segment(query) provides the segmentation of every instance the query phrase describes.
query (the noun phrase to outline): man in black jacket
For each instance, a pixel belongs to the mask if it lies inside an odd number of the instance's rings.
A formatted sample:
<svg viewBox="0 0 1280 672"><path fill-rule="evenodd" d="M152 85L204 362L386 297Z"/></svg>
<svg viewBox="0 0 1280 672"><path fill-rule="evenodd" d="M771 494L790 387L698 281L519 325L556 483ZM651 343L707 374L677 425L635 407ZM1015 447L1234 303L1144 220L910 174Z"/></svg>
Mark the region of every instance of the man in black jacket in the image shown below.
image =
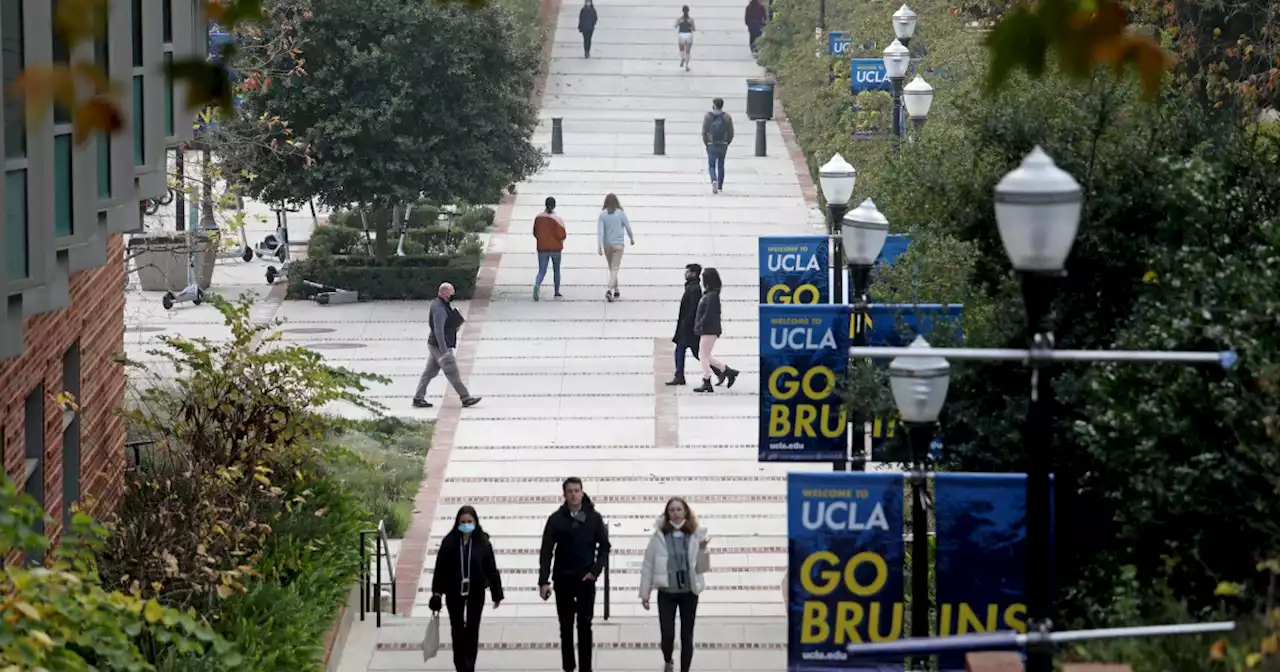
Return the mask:
<svg viewBox="0 0 1280 672"><path fill-rule="evenodd" d="M441 284L438 290L438 298L434 300L429 311L428 362L421 376L412 403L416 408L429 408L433 405L425 399L428 385L432 379L442 371L459 396L464 407L474 406L481 399L471 395L462 380L456 357L457 332L465 321L460 312L450 306L455 290L453 285L447 282Z"/></svg>
<svg viewBox="0 0 1280 672"><path fill-rule="evenodd" d="M549 517L544 530L540 552L539 593L544 601L551 596L553 580L561 638L563 671L575 672L574 643L575 618L578 636L578 660L581 672L591 672L593 642L591 626L594 610L595 582L605 568L610 547L606 523L583 491L582 480L571 476L562 483L565 504Z"/></svg>
<svg viewBox="0 0 1280 672"><path fill-rule="evenodd" d="M672 341L675 345L674 359L675 365L674 378L665 384L669 386L687 385L684 374L687 349L695 359L699 359L699 338L694 329L697 307L702 295L700 279L702 268L699 264L694 263L686 265L684 292L681 300L675 334Z"/></svg>

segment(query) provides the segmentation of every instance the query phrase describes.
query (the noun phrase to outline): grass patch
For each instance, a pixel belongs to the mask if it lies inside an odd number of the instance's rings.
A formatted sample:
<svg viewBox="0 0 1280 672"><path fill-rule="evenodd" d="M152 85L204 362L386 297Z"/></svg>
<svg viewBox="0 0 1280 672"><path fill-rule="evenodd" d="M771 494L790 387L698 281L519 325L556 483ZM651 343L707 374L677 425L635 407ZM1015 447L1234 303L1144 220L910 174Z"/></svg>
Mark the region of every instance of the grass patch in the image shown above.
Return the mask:
<svg viewBox="0 0 1280 672"><path fill-rule="evenodd" d="M413 502L424 473L424 461L430 447L434 428L433 423L405 421L394 418L383 418L375 420L345 423L331 431L319 447L325 456L330 477L356 498L369 513L372 525L384 521L389 538L402 538L412 520Z"/></svg>

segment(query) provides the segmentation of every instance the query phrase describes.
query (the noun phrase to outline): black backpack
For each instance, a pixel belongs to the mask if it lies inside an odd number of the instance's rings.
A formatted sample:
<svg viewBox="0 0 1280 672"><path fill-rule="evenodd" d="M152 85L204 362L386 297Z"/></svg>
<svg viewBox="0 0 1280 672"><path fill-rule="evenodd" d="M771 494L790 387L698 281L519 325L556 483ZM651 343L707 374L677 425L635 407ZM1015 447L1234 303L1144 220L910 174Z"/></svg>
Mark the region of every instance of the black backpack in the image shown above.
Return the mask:
<svg viewBox="0 0 1280 672"><path fill-rule="evenodd" d="M725 116L722 114L713 115L709 127L709 135L713 143L720 143L725 142L727 135Z"/></svg>

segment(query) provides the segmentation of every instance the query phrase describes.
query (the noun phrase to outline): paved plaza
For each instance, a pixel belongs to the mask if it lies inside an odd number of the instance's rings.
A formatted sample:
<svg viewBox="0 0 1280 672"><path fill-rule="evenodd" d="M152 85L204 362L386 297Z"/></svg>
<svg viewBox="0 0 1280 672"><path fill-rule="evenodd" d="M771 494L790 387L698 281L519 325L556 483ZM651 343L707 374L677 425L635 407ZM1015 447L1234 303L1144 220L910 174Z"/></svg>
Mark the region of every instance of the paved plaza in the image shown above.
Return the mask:
<svg viewBox="0 0 1280 672"><path fill-rule="evenodd" d="M554 602L540 601L535 588L540 535L547 516L560 504L560 480L579 475L609 525L614 550L611 565L611 620L604 622L601 596L596 608L596 672L661 669L656 611L642 611L636 592L643 549L667 497L684 495L712 535L712 570L699 605L694 668L701 671L780 670L785 667L785 615L780 586L786 571L785 466L757 464L757 236L813 232L812 184L802 185L777 122L767 124L769 157L754 157L754 124L746 119L746 79L764 75L749 54L743 0L711 0L692 7L697 26L691 73L679 69L674 27L681 1L598 0L599 19L591 59L584 59L577 27L578 3L565 3L561 11L536 141L549 151L551 118L563 118L564 150L500 207L476 297L469 303L458 355L470 389L484 401L465 410L440 376L428 394L438 408L417 411L408 404L425 355L427 303L367 303L329 308L305 302L266 303L259 317L285 317L286 341L311 346L336 363L388 376L393 383L374 386L371 395L402 417L437 418L436 437L413 525L396 553L400 613L375 630L371 620L354 624L336 668L346 672L453 669L449 650L425 664L419 647L426 624L433 553L460 504L473 504L494 541L508 594L501 608L484 611L479 669L538 672L561 670ZM673 376L672 337L686 263L718 268L723 278L723 335L716 354L743 374L733 389L702 395L662 384ZM138 355L162 332L219 337L225 333L213 309L184 305L165 313L154 298L131 293L128 350ZM563 259L564 299L552 300L548 276L540 303L531 299L537 259L530 225L548 195L556 197L569 234ZM636 246L625 248L618 303L604 301L605 264L596 253L596 217L608 192L617 193L635 231ZM736 125L736 140L729 151L725 194L711 195L699 133L703 114L714 96L723 97ZM241 283L261 292L263 262L219 266L220 290ZM653 156L654 118L666 119L666 156ZM691 384L699 363L690 359Z"/></svg>

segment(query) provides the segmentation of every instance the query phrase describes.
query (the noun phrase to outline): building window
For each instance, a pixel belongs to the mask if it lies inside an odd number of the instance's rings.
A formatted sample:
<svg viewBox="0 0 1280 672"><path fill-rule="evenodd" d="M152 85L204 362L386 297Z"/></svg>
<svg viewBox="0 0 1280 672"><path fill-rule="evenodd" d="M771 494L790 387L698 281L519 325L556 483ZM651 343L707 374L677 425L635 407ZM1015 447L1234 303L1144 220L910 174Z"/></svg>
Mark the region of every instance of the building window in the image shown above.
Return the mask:
<svg viewBox="0 0 1280 672"><path fill-rule="evenodd" d="M44 439L44 387L41 383L26 397L24 408L25 456L26 475L25 492L34 498L41 507L45 507L44 486L44 465L43 460L45 444ZM43 533L44 529L43 518L35 524L35 532Z"/></svg>
<svg viewBox="0 0 1280 672"><path fill-rule="evenodd" d="M5 172L5 230L7 255L5 277L9 282L27 279L30 272L27 223L28 214L27 201L27 174L25 169Z"/></svg>
<svg viewBox="0 0 1280 672"><path fill-rule="evenodd" d="M134 163L137 166L145 165L145 150L144 87L144 75L134 75L133 80L133 117Z"/></svg>
<svg viewBox="0 0 1280 672"><path fill-rule="evenodd" d="M62 471L63 479L62 518L64 527L70 524L73 505L79 501L81 484L80 457L80 412L72 413L70 422L64 426L62 437ZM80 404L80 363L81 353L79 343L74 343L65 353L63 359L63 390L68 393Z"/></svg>
<svg viewBox="0 0 1280 672"><path fill-rule="evenodd" d="M170 137L174 135L175 118L174 115L174 79L169 68L173 62L173 52L166 52L164 55L165 69L165 129L166 137Z"/></svg>
<svg viewBox="0 0 1280 672"><path fill-rule="evenodd" d="M72 163L73 159L72 138L70 134L54 136L54 213L55 235L59 237L71 236L74 232L73 212L74 206L72 183Z"/></svg>
<svg viewBox="0 0 1280 672"><path fill-rule="evenodd" d="M24 49L25 45L23 34L24 27L23 0L0 0L0 39L3 43L3 85L5 91L9 91L25 67ZM26 133L25 106L22 99L13 95L4 95L4 134L6 158L25 158L27 142Z"/></svg>
<svg viewBox="0 0 1280 672"><path fill-rule="evenodd" d="M70 63L70 51L67 43L62 37L62 31L58 29L56 18L58 13L61 0L53 0L51 4L52 15L55 19L52 29L52 46L53 62L65 65ZM68 124L72 122L72 115L66 106L55 100L53 104L55 124Z"/></svg>
<svg viewBox="0 0 1280 672"><path fill-rule="evenodd" d="M162 0L163 42L169 44L173 42L173 13L172 0Z"/></svg>
<svg viewBox="0 0 1280 672"><path fill-rule="evenodd" d="M131 12L132 20L132 48L133 66L136 68L144 67L143 10L143 4L142 0L132 0L132 8Z"/></svg>
<svg viewBox="0 0 1280 672"><path fill-rule="evenodd" d="M109 135L101 134L97 138L98 194L100 199L110 199L112 194L111 140Z"/></svg>

